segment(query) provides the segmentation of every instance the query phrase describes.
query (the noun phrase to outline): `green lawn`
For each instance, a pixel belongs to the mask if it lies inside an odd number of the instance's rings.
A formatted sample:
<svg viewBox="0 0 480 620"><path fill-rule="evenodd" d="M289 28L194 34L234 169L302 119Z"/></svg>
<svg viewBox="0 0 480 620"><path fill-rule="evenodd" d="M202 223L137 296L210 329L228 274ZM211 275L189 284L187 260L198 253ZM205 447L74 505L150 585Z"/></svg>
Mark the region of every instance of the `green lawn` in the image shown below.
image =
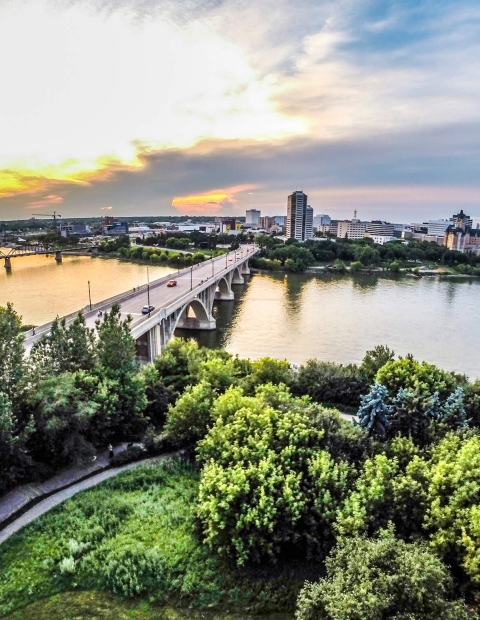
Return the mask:
<svg viewBox="0 0 480 620"><path fill-rule="evenodd" d="M194 518L199 473L191 466L174 460L159 463L145 464L125 472L63 503L13 536L0 547L0 616L33 603L31 607L15 613L14 618L110 618L164 617L165 610L158 609L153 616L147 604L172 605L176 608L218 609L223 611L266 612L290 610L305 578L304 571L299 579L288 567L276 567L274 575L270 570L242 573L220 563L199 541L196 535ZM142 600L142 603L121 603L107 592L124 600ZM88 610L90 598L93 611L81 612L82 607Z"/></svg>

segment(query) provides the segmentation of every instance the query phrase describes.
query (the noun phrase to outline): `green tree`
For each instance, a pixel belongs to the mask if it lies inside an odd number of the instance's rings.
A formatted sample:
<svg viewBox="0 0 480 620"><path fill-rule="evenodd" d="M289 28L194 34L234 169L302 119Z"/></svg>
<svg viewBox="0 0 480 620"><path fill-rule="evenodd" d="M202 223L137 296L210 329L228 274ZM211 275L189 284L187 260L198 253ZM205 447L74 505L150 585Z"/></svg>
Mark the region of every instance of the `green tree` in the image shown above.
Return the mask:
<svg viewBox="0 0 480 620"><path fill-rule="evenodd" d="M385 386L391 398L395 397L401 388L417 394L420 398L427 399L432 397L435 392L438 392L441 398L445 398L456 389L457 382L452 373L446 372L431 364L414 360L411 356L406 356L408 357L388 362L379 369L375 377L375 381Z"/></svg>
<svg viewBox="0 0 480 620"><path fill-rule="evenodd" d="M213 415L215 423L198 447L198 460L203 464L197 513L204 541L220 555L234 558L239 565L264 559L274 559L289 545L294 544L308 554L316 555L326 551L333 542L332 525L336 510L348 490L350 470L346 462L334 460L327 451L320 452L320 445L324 432L311 425L308 406L304 400L295 401L284 385L276 389L272 385L259 387L256 396L244 396L239 388L231 388L215 401Z"/></svg>
<svg viewBox="0 0 480 620"><path fill-rule="evenodd" d="M53 373L74 372L78 370L91 370L95 364L95 339L93 330L87 328L83 312L80 312L68 326L65 318L56 318L53 322L49 334L43 336L33 344L28 361L31 373L38 378L44 378Z"/></svg>
<svg viewBox="0 0 480 620"><path fill-rule="evenodd" d="M475 586L480 585L480 479L478 475L480 468L480 438L477 434L463 439L458 433L450 433L433 449L428 474L428 509L424 524L430 534L433 547L447 558L461 565Z"/></svg>
<svg viewBox="0 0 480 620"><path fill-rule="evenodd" d="M195 443L206 435L210 426L213 425L211 410L215 395L210 383L203 381L193 386L187 386L184 392L178 399L175 404L168 408L165 429L166 434L171 440L180 444L188 444Z"/></svg>
<svg viewBox="0 0 480 620"><path fill-rule="evenodd" d="M463 601L452 601L453 586L451 577L442 562L423 544L408 544L396 538L391 530L384 530L377 538L371 539L356 537L342 541L327 560L327 576L316 583L306 583L298 598L296 620L387 620L391 619L456 620L465 620L469 617Z"/></svg>
<svg viewBox="0 0 480 620"><path fill-rule="evenodd" d="M357 245L354 251L355 261L359 261L362 265L366 266L377 265L380 261L380 256L379 251L369 245Z"/></svg>
<svg viewBox="0 0 480 620"><path fill-rule="evenodd" d="M143 416L143 411L147 403L145 393L145 386L142 375L138 371L137 364L135 360L136 354L135 342L130 332L131 316L122 321L120 306L114 303L110 312L105 312L101 320L96 322L97 338L97 364L94 370L100 382L100 386L108 386L108 390L114 393L115 399L101 399L102 406L95 420L96 434L107 433L107 437L136 435L145 429L146 422Z"/></svg>
<svg viewBox="0 0 480 620"><path fill-rule="evenodd" d="M387 363L394 360L395 355L394 351L389 349L387 345L377 345L371 350L367 351L363 359L360 367L360 371L370 383L373 380L378 371Z"/></svg>
<svg viewBox="0 0 480 620"><path fill-rule="evenodd" d="M19 434L16 428L16 420L13 412L12 405L8 397L5 393L0 392L0 470L2 474L0 478L0 494L12 488L16 484L30 477L34 474L34 465L32 459L27 453L25 447L25 440L28 432L32 430L27 428L26 432Z"/></svg>
<svg viewBox="0 0 480 620"><path fill-rule="evenodd" d="M317 402L334 403L351 406L359 406L362 394L368 392L368 384L362 377L357 366L352 364L346 365L338 364L316 360L308 360L298 371L294 376L294 381L292 389L295 394L308 395Z"/></svg>
<svg viewBox="0 0 480 620"><path fill-rule="evenodd" d="M21 319L14 309L12 303L7 303L7 307L0 307L0 357L1 361L0 370L0 382L1 390L13 403L19 399L19 385L25 374L24 353L24 335L21 329Z"/></svg>
<svg viewBox="0 0 480 620"><path fill-rule="evenodd" d="M28 440L28 447L31 455L38 462L46 464L49 468L54 469L67 465L80 463L94 454L94 450L90 442L85 437L90 420L98 410L98 405L89 396L95 387L96 380L82 370L75 373L65 373L47 378L36 385L29 395L29 401L32 408L35 426L35 432L31 434Z"/></svg>
<svg viewBox="0 0 480 620"><path fill-rule="evenodd" d="M268 357L265 357L251 362L250 372L241 383L242 387L246 393L253 394L257 386L264 384L271 383L277 385L281 383L288 385L292 384L293 377L289 362L285 360L279 360Z"/></svg>

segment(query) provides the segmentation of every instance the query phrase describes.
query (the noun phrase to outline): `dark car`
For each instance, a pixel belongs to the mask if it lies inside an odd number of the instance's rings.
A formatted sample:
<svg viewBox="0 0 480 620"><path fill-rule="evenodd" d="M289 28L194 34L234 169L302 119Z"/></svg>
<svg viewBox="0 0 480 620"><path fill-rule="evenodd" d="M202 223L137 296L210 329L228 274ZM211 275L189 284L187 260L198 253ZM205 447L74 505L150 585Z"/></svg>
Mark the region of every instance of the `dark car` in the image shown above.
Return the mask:
<svg viewBox="0 0 480 620"><path fill-rule="evenodd" d="M142 314L148 314L154 310L156 308L152 305L149 306L147 305L142 308Z"/></svg>

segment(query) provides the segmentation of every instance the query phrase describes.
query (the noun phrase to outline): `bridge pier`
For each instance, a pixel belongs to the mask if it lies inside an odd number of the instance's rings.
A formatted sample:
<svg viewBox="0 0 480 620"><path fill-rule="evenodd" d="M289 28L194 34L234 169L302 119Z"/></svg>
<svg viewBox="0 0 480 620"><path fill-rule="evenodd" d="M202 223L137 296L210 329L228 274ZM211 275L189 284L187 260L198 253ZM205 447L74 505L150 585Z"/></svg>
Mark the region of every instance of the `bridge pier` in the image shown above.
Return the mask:
<svg viewBox="0 0 480 620"><path fill-rule="evenodd" d="M58 263L62 262L62 254L61 250L57 250L55 253L55 261Z"/></svg>
<svg viewBox="0 0 480 620"><path fill-rule="evenodd" d="M231 288L233 273L231 272L220 278L217 284L217 288L215 294L215 300L220 301L234 301L234 293Z"/></svg>
<svg viewBox="0 0 480 620"><path fill-rule="evenodd" d="M241 272L239 272L243 275L248 275L252 272L250 272L249 264L249 260L247 260L242 264L241 268Z"/></svg>
<svg viewBox="0 0 480 620"><path fill-rule="evenodd" d="M242 276L239 268L236 268L233 273L231 284L234 285L239 285L244 284L244 280L243 276Z"/></svg>
<svg viewBox="0 0 480 620"><path fill-rule="evenodd" d="M5 256L4 259L4 265L5 269L10 270L11 270L11 257L9 256Z"/></svg>

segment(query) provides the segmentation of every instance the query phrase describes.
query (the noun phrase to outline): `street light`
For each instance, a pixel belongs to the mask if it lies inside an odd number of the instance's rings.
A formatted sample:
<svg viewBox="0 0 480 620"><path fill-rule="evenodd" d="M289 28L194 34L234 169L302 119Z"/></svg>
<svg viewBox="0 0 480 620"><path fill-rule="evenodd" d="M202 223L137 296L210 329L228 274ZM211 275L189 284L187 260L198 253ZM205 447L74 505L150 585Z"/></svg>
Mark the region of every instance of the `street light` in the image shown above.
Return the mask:
<svg viewBox="0 0 480 620"><path fill-rule="evenodd" d="M193 264L191 267L191 291L193 288Z"/></svg>
<svg viewBox="0 0 480 620"><path fill-rule="evenodd" d="M90 312L92 309L91 294L90 285L90 281L88 281L88 285L89 299L89 304Z"/></svg>
<svg viewBox="0 0 480 620"><path fill-rule="evenodd" d="M211 259L212 265L212 278L214 275L214 260L213 255Z"/></svg>
<svg viewBox="0 0 480 620"><path fill-rule="evenodd" d="M149 316L150 314L150 305L149 286L149 273L148 264L147 267L147 297L148 311Z"/></svg>

